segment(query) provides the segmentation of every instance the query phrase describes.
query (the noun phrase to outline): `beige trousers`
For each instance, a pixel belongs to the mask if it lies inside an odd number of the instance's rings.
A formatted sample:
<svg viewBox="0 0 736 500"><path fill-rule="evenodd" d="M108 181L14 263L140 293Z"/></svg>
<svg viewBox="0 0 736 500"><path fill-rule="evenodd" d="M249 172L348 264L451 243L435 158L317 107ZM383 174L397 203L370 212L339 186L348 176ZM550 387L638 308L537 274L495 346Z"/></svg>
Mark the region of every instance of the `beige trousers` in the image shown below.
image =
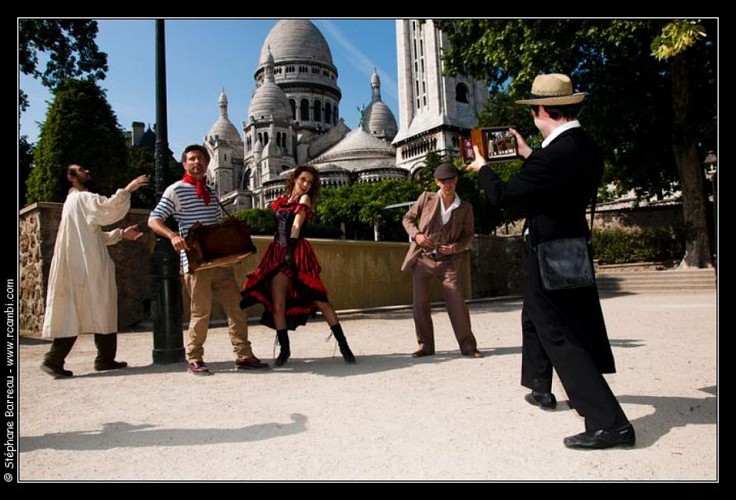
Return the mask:
<svg viewBox="0 0 736 500"><path fill-rule="evenodd" d="M247 314L239 305L241 298L233 267L227 266L203 270L184 274L184 282L190 297L190 322L188 332L188 342L186 348L186 357L189 362L203 360L204 350L204 344L208 332L213 296L221 302L227 317L229 336L237 357L249 357L253 355L248 337L247 324Z"/></svg>

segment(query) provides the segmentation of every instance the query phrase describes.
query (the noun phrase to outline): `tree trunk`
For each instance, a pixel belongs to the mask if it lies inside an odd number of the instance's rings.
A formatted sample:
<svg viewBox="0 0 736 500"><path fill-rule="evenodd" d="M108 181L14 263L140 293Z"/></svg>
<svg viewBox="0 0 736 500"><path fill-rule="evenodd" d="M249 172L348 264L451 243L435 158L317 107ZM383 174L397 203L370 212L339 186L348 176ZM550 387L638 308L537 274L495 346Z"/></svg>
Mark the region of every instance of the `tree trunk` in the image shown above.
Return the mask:
<svg viewBox="0 0 736 500"><path fill-rule="evenodd" d="M682 194L682 202L685 231L685 254L680 264L680 268L697 268L712 267L712 257L710 251L709 238L703 184L704 174L689 120L690 110L689 70L686 59L686 52L670 58L673 104L673 152L679 175Z"/></svg>

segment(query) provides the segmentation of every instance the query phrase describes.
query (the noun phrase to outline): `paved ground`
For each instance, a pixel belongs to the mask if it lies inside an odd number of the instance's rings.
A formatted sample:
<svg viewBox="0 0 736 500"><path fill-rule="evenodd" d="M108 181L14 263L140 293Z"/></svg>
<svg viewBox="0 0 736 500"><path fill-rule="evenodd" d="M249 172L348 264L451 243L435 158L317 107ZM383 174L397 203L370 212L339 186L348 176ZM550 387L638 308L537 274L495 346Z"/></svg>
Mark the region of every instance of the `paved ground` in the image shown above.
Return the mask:
<svg viewBox="0 0 736 500"><path fill-rule="evenodd" d="M216 375L199 378L186 373L184 364L152 365L152 332L124 333L119 338L119 359L127 360L132 367L120 372L97 373L92 370L94 347L91 335L80 338L66 363L76 376L57 381L37 369L48 342L24 337L20 344L20 481L158 480L253 481L617 481L718 483L718 358L716 296L712 291L688 294L618 295L602 300L619 372L607 378L637 430L637 448L587 452L565 449L562 438L583 430L583 420L565 404L565 393L557 379L553 389L561 403L555 412L543 412L522 400L526 390L520 386L520 302L514 299L472 304L473 325L484 359L460 357L445 312L439 308L434 314L438 355L416 360L409 355L415 348L411 312L400 310L343 315L342 322L359 363L349 366L342 361L324 322L318 318L292 335L292 359L285 367L261 373L235 371L225 328L212 329L204 357ZM249 329L255 352L265 361L273 360L273 333L255 324Z"/></svg>

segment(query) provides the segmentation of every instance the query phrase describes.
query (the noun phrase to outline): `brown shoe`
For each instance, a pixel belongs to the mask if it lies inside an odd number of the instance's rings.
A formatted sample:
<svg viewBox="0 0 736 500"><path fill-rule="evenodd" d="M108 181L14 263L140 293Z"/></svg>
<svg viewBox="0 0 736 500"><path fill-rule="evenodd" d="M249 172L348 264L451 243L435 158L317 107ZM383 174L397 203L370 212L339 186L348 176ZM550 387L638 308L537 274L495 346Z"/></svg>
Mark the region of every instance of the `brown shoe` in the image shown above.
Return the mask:
<svg viewBox="0 0 736 500"><path fill-rule="evenodd" d="M194 375L203 376L212 375L212 374L206 365L203 361L199 360L200 361L194 361L189 363L188 366L189 371Z"/></svg>
<svg viewBox="0 0 736 500"><path fill-rule="evenodd" d="M434 355L434 351L428 351L423 348L418 350L412 354L412 357L417 358Z"/></svg>
<svg viewBox="0 0 736 500"><path fill-rule="evenodd" d="M479 350L476 349L472 350L462 354L464 356L475 358L483 358L483 355Z"/></svg>

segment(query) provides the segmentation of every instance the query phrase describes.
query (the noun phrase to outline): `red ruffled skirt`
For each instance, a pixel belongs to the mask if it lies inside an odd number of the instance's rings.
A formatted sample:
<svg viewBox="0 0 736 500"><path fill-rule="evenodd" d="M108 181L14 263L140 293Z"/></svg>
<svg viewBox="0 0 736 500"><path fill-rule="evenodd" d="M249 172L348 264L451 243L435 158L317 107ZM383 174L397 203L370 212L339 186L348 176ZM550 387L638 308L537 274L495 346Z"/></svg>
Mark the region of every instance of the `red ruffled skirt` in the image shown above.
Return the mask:
<svg viewBox="0 0 736 500"><path fill-rule="evenodd" d="M328 293L319 276L321 272L321 267L310 243L304 239L298 239L294 254L296 273L284 263L288 248L280 245L275 241L270 244L257 268L252 272L248 274L248 278L241 291L242 299L240 305L243 309L259 303L265 307L260 323L275 329L273 314L273 304L271 292L271 280L279 271L290 278L291 283L287 292L286 307L287 329L293 330L306 323L309 316L314 316L317 310L316 301L326 302Z"/></svg>

